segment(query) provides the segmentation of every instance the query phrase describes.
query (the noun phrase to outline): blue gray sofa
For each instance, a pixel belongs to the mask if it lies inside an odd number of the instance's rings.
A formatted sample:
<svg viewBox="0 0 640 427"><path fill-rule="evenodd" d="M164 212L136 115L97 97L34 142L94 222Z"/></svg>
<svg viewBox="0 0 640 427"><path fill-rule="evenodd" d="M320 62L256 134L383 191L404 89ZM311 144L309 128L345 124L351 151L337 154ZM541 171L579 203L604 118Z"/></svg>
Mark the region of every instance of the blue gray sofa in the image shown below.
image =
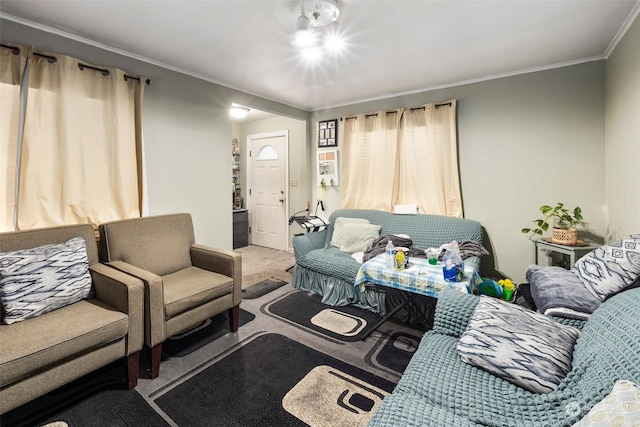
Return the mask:
<svg viewBox="0 0 640 427"><path fill-rule="evenodd" d="M329 226L325 230L294 236L293 243L296 262L292 284L294 288L322 296L322 303L334 306L353 304L381 314L385 314L384 294L373 292L355 292L354 283L360 264L352 258L350 253L341 252L339 248L331 245L336 218L342 217L351 218L362 218L381 226L380 235L391 234L406 234L412 239L414 248L426 249L432 247L437 248L454 240L459 242L470 240L482 244L482 228L480 223L473 220L434 215L417 214L413 215L399 215L381 211L358 209L341 209L333 212L329 219ZM465 264L471 265L479 269L479 258L472 257L465 260Z"/></svg>
<svg viewBox="0 0 640 427"><path fill-rule="evenodd" d="M557 320L581 329L579 337L574 344L570 370L554 391L546 393L534 393L461 360L457 347L481 298L477 296L448 291L442 293L437 303L433 330L426 333L393 393L385 398L370 422L368 427L389 426L550 426L557 427L573 425L587 415L597 405L609 405L608 410L599 412L598 417L617 409L608 403L612 399L602 402L619 380L626 380L636 384L632 397L636 400L635 406L627 406L636 409L635 420L639 418L640 381L640 289L630 289L616 295L602 303L586 322L575 320ZM609 416L624 416L614 413Z"/></svg>

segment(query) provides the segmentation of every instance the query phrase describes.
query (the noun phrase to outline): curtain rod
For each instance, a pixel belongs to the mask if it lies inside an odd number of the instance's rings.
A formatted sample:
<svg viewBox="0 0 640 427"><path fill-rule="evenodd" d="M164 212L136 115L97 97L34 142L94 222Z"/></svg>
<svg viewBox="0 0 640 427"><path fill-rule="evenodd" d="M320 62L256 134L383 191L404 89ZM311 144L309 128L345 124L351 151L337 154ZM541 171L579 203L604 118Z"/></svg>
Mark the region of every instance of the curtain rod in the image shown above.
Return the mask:
<svg viewBox="0 0 640 427"><path fill-rule="evenodd" d="M365 115L365 118L373 117L377 117L378 115L378 113L373 113ZM396 111L389 111L385 112L386 117L387 116L391 114L395 114L398 112ZM354 116L352 117L346 117L343 119L347 120L352 119L356 119L358 118ZM342 118L341 119L342 121Z"/></svg>
<svg viewBox="0 0 640 427"><path fill-rule="evenodd" d="M85 67L86 68L96 71L100 72L103 76L107 76L111 74L109 70L95 67L85 64L81 63L78 63L78 68L83 71ZM137 81L140 82L141 80L139 77L131 76L125 74L124 77L125 80L132 79ZM150 84L150 79L146 79L146 84Z"/></svg>
<svg viewBox="0 0 640 427"><path fill-rule="evenodd" d="M451 107L453 103L449 102L448 103L436 104L435 103L435 108L437 109L443 106L447 106ZM421 106L423 107L417 107L408 109L412 112L416 110L425 110L426 106ZM369 114L365 115L365 118L373 117L378 116L378 113L371 113L373 114ZM397 113L397 111L389 111L385 112L386 115L393 114ZM344 120L355 119L358 117L354 116L350 116L352 117L345 117Z"/></svg>
<svg viewBox="0 0 640 427"><path fill-rule="evenodd" d="M103 76L108 76L111 72L108 70L95 67L82 63L78 63L79 70L84 70L84 68L88 68L97 71L101 72ZM33 54L37 56L45 58L51 63L56 63L58 59L54 56L48 55L40 53L34 51ZM11 50L15 55L19 54L20 50L18 47L11 46L3 44L0 44L0 46ZM139 82L142 80L138 77L132 76L124 74L124 80L132 79ZM145 79L146 84L150 84L150 79Z"/></svg>
<svg viewBox="0 0 640 427"><path fill-rule="evenodd" d="M14 55L18 55L20 53L20 49L17 47L7 45L3 44L0 44L0 47L6 48L12 50L12 51Z"/></svg>

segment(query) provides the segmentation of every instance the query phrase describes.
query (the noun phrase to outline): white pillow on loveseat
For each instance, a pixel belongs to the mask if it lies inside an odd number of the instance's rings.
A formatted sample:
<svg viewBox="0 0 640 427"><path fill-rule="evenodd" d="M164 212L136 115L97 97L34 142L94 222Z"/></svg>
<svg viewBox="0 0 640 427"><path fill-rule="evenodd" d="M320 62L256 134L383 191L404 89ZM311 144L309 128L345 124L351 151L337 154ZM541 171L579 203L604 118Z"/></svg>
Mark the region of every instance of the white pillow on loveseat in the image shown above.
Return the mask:
<svg viewBox="0 0 640 427"><path fill-rule="evenodd" d="M368 219L339 217L335 220L332 238L330 244L339 248L341 252L351 253L362 252L374 239L378 238L381 229L380 225L371 224Z"/></svg>

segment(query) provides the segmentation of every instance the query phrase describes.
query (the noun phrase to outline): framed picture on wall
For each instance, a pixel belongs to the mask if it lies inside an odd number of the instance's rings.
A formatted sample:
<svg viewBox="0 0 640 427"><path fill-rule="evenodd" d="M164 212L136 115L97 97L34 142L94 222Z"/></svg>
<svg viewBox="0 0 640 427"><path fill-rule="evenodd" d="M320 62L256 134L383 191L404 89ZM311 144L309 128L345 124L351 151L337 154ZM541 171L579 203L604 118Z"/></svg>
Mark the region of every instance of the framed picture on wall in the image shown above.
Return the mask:
<svg viewBox="0 0 640 427"><path fill-rule="evenodd" d="M333 147L337 146L338 136L337 119L331 119L333 120L318 121L318 147Z"/></svg>

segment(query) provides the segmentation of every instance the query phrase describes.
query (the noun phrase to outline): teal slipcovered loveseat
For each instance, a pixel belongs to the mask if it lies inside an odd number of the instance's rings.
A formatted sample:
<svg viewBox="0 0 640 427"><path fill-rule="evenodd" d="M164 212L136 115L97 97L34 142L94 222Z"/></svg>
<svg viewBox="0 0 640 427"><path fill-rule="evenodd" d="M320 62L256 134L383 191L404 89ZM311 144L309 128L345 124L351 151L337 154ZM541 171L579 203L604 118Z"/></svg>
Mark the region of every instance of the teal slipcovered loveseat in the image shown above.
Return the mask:
<svg viewBox="0 0 640 427"><path fill-rule="evenodd" d="M433 330L426 333L393 393L385 398L368 427L411 426L551 426L555 427L570 426L579 421L607 396L620 379L640 385L640 289L630 289L614 296L603 303L586 322L565 320L561 322L582 329L571 354L571 369L555 390L547 393L534 393L461 360L457 351L457 346L470 321L480 297L448 291L442 293L437 303ZM604 416L604 411L595 417Z"/></svg>
<svg viewBox="0 0 640 427"><path fill-rule="evenodd" d="M381 314L385 313L384 294L373 292L358 293L353 285L360 265L349 253L341 252L339 248L331 245L336 218L361 218L380 226L380 235L391 234L404 234L410 236L414 247L422 249L435 248L455 240L461 242L469 240L482 244L482 228L479 222L472 220L436 215L417 214L413 215L400 215L382 211L361 209L341 209L333 212L329 219L329 226L325 230L294 236L293 243L296 262L292 284L294 288L321 295L323 303L334 306L353 304ZM479 257L470 257L464 263L479 269Z"/></svg>

